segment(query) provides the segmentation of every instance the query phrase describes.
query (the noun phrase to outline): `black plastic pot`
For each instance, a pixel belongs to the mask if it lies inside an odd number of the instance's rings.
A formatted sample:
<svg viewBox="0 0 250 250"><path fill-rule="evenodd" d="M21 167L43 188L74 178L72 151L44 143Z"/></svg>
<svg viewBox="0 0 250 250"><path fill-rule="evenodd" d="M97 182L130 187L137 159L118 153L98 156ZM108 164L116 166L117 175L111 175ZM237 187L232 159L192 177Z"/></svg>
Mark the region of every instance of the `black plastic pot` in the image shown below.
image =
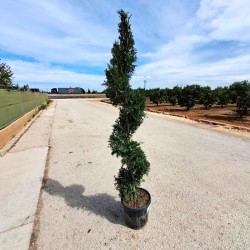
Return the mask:
<svg viewBox="0 0 250 250"><path fill-rule="evenodd" d="M125 217L125 221L128 227L129 227L133 229L139 229L141 228L147 223L148 219L149 206L151 203L151 198L150 193L146 190L142 188L138 188L144 190L148 195L149 196L149 200L147 204L144 207L140 208L131 208L122 203L123 207L124 207Z"/></svg>

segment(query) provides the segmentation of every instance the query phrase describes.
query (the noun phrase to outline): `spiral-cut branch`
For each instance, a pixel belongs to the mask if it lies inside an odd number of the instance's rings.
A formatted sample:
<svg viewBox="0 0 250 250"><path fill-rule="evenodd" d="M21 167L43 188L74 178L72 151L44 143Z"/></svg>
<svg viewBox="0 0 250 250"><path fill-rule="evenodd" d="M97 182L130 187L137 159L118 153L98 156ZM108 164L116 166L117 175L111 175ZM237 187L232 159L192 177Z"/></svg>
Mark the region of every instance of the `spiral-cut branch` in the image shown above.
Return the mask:
<svg viewBox="0 0 250 250"><path fill-rule="evenodd" d="M136 55L136 51L134 47L134 41L129 22L130 16L122 10L117 12L120 16L119 31L119 40L114 43L112 50L112 58L105 73L106 73L106 80L104 83L107 87L106 91L107 95L111 100L113 105L119 105L120 113L113 127L113 131L110 137L109 144L112 150L112 154L122 158L121 162L122 164L118 175L115 179L115 185L121 198L125 200L132 200L136 198L137 194L137 189L140 185L145 174L148 174L150 165L146 158L145 154L142 150L139 143L132 140L132 136L143 121L145 114L145 97L141 90L133 90L129 83L135 68Z"/></svg>

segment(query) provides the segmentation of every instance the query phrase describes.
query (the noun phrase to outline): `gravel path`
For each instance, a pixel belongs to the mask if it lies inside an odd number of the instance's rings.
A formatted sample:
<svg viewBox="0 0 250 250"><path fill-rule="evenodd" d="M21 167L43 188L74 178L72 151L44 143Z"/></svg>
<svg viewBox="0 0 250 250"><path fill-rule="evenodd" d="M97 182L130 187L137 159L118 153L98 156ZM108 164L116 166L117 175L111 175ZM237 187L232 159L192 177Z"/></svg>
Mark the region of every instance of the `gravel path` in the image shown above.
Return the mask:
<svg viewBox="0 0 250 250"><path fill-rule="evenodd" d="M124 223L123 210L113 183L120 166L120 160L111 156L107 141L112 129L112 125L118 116L118 110L109 105L83 100L76 99L72 100L57 100L54 123L52 128L50 156L48 164L48 180L42 194L43 207L40 216L40 231L37 243L38 249L171 249L250 249L250 141L187 124L182 123L175 119L165 116L150 114L137 132L134 138L143 142L142 146L151 164L151 170L143 185L152 194L152 202L149 214L149 220L146 226L138 231L127 228Z"/></svg>

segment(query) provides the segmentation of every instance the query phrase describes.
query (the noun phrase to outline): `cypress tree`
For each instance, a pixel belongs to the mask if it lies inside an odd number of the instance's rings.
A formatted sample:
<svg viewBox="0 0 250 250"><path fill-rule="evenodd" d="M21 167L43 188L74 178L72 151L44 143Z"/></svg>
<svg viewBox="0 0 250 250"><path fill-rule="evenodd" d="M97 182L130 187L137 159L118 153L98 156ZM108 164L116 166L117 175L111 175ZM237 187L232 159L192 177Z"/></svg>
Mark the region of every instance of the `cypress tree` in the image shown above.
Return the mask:
<svg viewBox="0 0 250 250"><path fill-rule="evenodd" d="M138 193L137 189L143 180L143 176L149 172L150 165L146 158L145 154L142 150L139 143L132 140L132 136L144 120L146 100L144 95L139 89L135 90L131 89L130 81L135 69L135 63L137 59L136 54L136 50L134 46L134 40L130 23L130 16L122 10L119 10L120 23L118 24L119 40L114 42L111 52L112 57L105 72L106 78L104 84L106 87L106 93L113 105L119 107L119 116L114 125L113 126L113 131L109 138L109 145L111 149L112 155L116 155L117 157L121 157L121 167L118 174L115 178L115 186L122 200L127 200L131 201L136 199Z"/></svg>

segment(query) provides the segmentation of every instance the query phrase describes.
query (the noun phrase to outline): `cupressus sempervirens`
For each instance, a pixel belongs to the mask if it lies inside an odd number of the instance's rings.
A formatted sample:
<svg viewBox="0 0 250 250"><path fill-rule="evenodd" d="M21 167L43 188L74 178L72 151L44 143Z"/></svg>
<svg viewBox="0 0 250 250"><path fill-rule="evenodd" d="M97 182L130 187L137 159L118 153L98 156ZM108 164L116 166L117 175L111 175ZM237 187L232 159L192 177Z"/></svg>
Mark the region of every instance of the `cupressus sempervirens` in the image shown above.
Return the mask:
<svg viewBox="0 0 250 250"><path fill-rule="evenodd" d="M132 136L141 124L145 116L145 97L140 89L134 90L131 88L130 81L135 69L135 63L137 59L136 54L136 50L134 47L134 42L133 35L131 31L130 20L130 16L122 10L119 10L118 13L120 18L120 22L118 26L119 37L118 41L115 41L111 51L112 57L105 72L106 76L106 80L104 84L106 87L106 95L111 99L112 104L119 107L119 116L114 125L113 126L113 131L109 139L109 144L112 151L112 155L116 155L117 157L121 157L121 161L122 165L117 176L115 178L115 186L122 200L134 200L137 196L137 189L143 180L143 176L149 172L150 165L146 158L145 154L142 150L139 143L132 140Z"/></svg>

